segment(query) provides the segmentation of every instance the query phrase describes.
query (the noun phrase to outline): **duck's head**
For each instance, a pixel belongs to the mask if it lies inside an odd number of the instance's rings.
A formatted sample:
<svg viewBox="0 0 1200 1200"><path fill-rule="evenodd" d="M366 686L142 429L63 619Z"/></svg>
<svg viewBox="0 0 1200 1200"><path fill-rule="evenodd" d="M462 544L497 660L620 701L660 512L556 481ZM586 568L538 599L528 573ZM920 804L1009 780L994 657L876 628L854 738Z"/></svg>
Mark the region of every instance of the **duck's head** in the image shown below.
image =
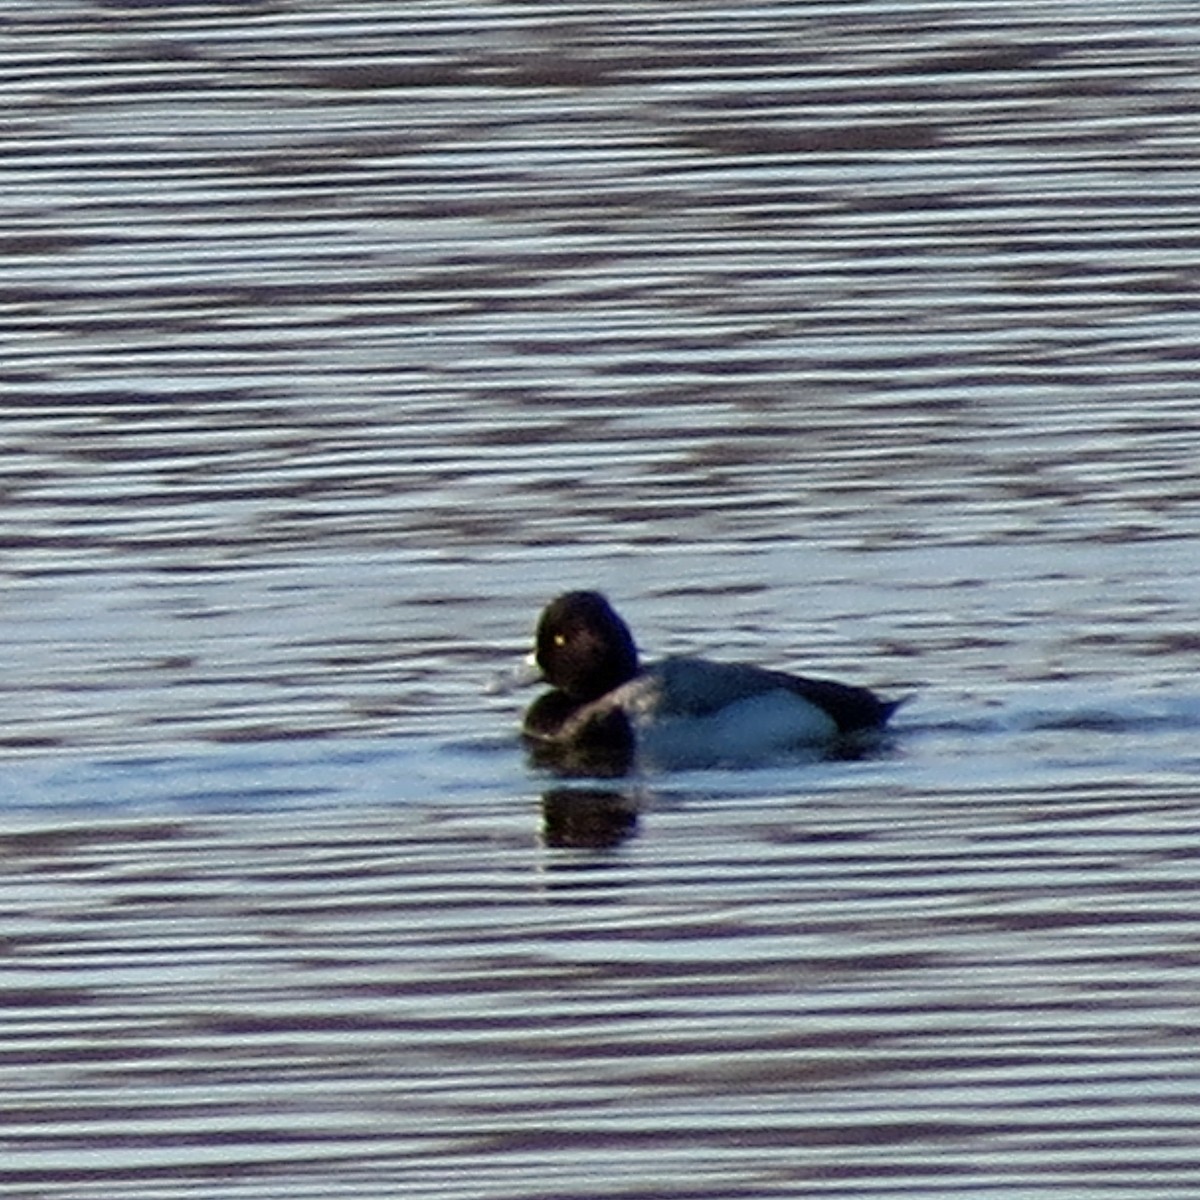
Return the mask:
<svg viewBox="0 0 1200 1200"><path fill-rule="evenodd" d="M547 683L576 701L587 702L600 697L634 677L639 669L637 648L626 624L599 592L573 590L558 597L543 609L536 631L535 660Z"/></svg>

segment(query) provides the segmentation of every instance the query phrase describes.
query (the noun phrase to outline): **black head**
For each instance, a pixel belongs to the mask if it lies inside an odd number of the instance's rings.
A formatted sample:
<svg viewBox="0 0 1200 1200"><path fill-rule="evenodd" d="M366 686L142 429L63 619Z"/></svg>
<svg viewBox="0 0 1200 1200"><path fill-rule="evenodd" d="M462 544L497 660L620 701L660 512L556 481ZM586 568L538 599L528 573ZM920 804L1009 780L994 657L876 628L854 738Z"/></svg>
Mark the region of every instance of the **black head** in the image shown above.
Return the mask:
<svg viewBox="0 0 1200 1200"><path fill-rule="evenodd" d="M629 629L601 593L577 590L560 596L544 609L537 628L535 658L548 684L575 700L585 702L596 699L634 677L638 669L637 649Z"/></svg>

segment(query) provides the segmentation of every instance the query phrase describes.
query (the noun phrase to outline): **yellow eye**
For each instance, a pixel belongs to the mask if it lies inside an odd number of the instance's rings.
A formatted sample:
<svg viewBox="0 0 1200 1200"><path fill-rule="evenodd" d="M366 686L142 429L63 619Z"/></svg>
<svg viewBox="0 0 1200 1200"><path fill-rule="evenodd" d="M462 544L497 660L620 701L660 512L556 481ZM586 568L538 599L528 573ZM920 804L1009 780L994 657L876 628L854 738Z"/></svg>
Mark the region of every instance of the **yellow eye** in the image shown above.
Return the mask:
<svg viewBox="0 0 1200 1200"><path fill-rule="evenodd" d="M553 640L555 646L560 647L564 646L567 642L567 638L565 634L559 633L554 635Z"/></svg>

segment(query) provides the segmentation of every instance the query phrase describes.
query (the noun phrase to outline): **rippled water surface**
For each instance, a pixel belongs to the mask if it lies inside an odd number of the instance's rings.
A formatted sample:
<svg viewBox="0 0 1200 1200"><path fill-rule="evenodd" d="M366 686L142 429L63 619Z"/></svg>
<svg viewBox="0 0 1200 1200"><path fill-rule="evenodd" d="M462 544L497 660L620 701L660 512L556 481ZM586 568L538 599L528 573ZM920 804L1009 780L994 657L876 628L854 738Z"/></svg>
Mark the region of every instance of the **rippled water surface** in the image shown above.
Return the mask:
<svg viewBox="0 0 1200 1200"><path fill-rule="evenodd" d="M393 1197L477 1200L794 1197L1190 1198L1200 1193L1200 717L1199 618L1200 32L1190 0L938 3L314 3L128 5L68 0L0 12L0 568L3 572L0 704L0 1192L17 1200ZM563 783L524 763L513 732L527 697L492 685L526 648L537 609L558 590L607 589L651 654L699 650L911 693L891 743L869 759Z"/></svg>

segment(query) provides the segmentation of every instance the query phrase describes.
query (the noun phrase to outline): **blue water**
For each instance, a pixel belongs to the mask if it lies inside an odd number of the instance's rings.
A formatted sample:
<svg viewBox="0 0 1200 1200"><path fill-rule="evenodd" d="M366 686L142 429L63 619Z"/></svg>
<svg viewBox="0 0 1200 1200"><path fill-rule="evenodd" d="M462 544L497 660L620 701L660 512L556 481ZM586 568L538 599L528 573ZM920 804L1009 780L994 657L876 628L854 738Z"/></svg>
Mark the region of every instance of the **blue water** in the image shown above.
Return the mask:
<svg viewBox="0 0 1200 1200"><path fill-rule="evenodd" d="M481 1200L784 1197L1190 1200L1200 1187L1196 845L1200 831L1197 419L1195 21L1188 3L773 4L696 10L558 3L118 6L75 0L0 17L5 123L0 133L0 612L0 1192L17 1200L393 1197ZM889 743L867 759L638 775L620 781L552 780L525 762L515 731L531 694L495 686L527 651L540 606L573 586L606 589L650 656L697 651L911 694Z"/></svg>

